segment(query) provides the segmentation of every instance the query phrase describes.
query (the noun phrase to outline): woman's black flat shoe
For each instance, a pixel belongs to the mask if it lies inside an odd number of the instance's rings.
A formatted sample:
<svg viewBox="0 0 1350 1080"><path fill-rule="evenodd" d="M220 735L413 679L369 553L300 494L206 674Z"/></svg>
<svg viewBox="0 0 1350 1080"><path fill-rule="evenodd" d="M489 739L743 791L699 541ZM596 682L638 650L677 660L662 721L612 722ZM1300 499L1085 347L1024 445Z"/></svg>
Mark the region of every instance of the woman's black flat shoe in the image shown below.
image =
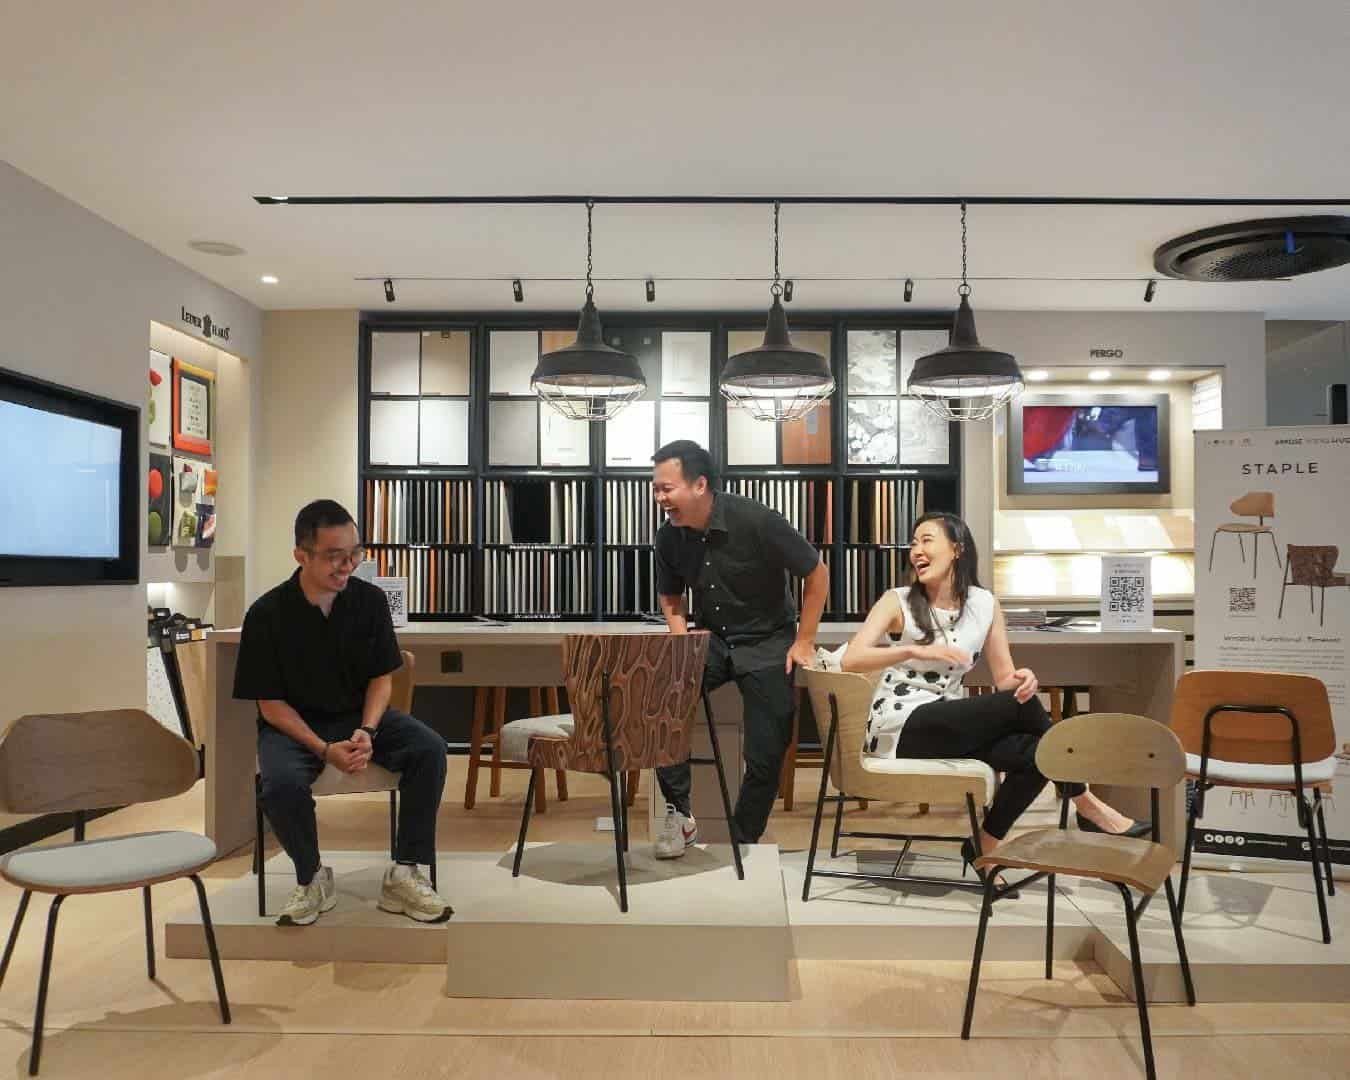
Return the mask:
<svg viewBox="0 0 1350 1080"><path fill-rule="evenodd" d="M1152 832L1152 822L1143 820L1136 821L1122 833L1108 833L1093 822L1079 814L1075 814L1077 826L1080 831L1141 838L1150 837Z"/></svg>

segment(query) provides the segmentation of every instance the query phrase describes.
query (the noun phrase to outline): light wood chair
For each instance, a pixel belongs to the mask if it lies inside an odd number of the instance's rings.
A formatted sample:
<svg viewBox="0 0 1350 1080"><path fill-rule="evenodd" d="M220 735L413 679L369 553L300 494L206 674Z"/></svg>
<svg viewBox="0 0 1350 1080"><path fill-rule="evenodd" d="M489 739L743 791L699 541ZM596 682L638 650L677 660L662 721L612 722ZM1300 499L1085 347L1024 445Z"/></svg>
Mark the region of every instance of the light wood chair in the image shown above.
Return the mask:
<svg viewBox="0 0 1350 1080"><path fill-rule="evenodd" d="M808 901L813 877L929 883L936 882L950 887L983 888L983 884L897 872L915 840L959 842L969 839L976 843L980 829L979 810L989 806L998 785L995 773L986 763L971 759L886 759L866 757L862 752L875 682L862 674L805 669L802 674L816 717L828 718L822 773L802 894L803 902ZM966 810L970 832L957 835L904 834L868 831L842 831L843 803L856 798L889 803L910 803L963 806ZM904 845L890 874L814 869L825 803L836 804L830 858L837 858L840 837L898 840ZM837 794L827 794L831 783Z"/></svg>
<svg viewBox="0 0 1350 1080"><path fill-rule="evenodd" d="M1278 567L1281 563L1278 546L1272 527L1266 524L1266 518L1275 516L1274 492L1249 492L1230 503L1230 511L1236 516L1258 518L1256 523L1237 521L1223 523L1217 526L1212 536L1208 567L1212 571L1217 537L1221 534L1235 534L1239 542L1240 556L1245 564L1245 544L1243 537L1249 535L1253 538L1253 559L1252 566L1253 580L1257 577L1259 557L1259 539L1261 535L1269 536Z"/></svg>
<svg viewBox="0 0 1350 1080"><path fill-rule="evenodd" d="M984 895L971 970L961 1037L969 1040L984 944L993 904L1017 888L1044 877L1048 882L1045 977L1052 978L1055 887L1057 875L1094 879L1115 885L1121 894L1130 946L1135 994L1148 1080L1155 1080L1155 1071L1137 927L1138 920L1160 887L1165 889L1189 1005L1196 1001L1182 930L1180 908L1169 877L1176 854L1160 842L1160 790L1175 788L1185 773L1186 761L1182 746L1170 729L1146 717L1114 713L1088 713L1058 722L1038 741L1036 766L1050 781L1147 787L1151 790L1152 839L1067 829L1069 796L1062 796L1059 828L1042 828L1018 835L975 861L984 872ZM998 877L1004 869L1027 870L1032 875L1011 886L999 886ZM1143 894L1136 906L1131 888Z"/></svg>
<svg viewBox="0 0 1350 1080"><path fill-rule="evenodd" d="M0 735L0 811L25 814L75 812L79 837L85 812L168 798L190 789L198 778L198 756L189 742L164 727L143 710L123 710L23 716ZM68 895L143 890L148 975L156 976L151 886L187 876L196 890L223 1024L231 1020L209 906L199 873L214 861L218 852L212 840L195 832L163 831L98 838L48 847L30 847L8 854L0 864L0 876L23 891L0 965L0 984L7 972L31 897L35 892L51 895L29 1061L29 1075L38 1073L58 912Z"/></svg>
<svg viewBox="0 0 1350 1080"><path fill-rule="evenodd" d="M1335 732L1327 690L1322 681L1307 675L1250 671L1192 671L1181 676L1173 696L1172 727L1186 751L1186 776L1197 784L1188 814L1179 899L1184 912L1196 822L1203 814L1205 793L1217 786L1281 791L1294 799L1299 827L1306 831L1324 942L1332 941L1323 882L1328 893L1335 894L1322 795L1330 792L1337 765ZM1311 806L1305 793L1312 791Z"/></svg>
<svg viewBox="0 0 1350 1080"><path fill-rule="evenodd" d="M796 691L791 738L780 774L779 796L783 801L783 810L791 812L795 805L795 774L798 769L815 769L824 767L824 745L809 745L804 748L800 741L800 719L802 703L807 699L806 689L799 687ZM868 810L867 799L857 799L860 810Z"/></svg>
<svg viewBox="0 0 1350 1080"><path fill-rule="evenodd" d="M610 787L621 912L629 910L624 855L628 848L628 807L623 788L631 771L687 762L716 765L726 821L732 823L732 812L720 748L707 693L701 688L710 633L698 631L679 635L627 634L574 634L563 638L563 666L572 722L566 734L530 734L527 743L528 764L533 767L513 863L513 877L519 875L533 803L533 789L547 770L573 770L606 776ZM713 755L710 759L689 757L692 723L701 697L707 719ZM744 873L739 845L733 841L731 848L737 875L743 881Z"/></svg>
<svg viewBox="0 0 1350 1080"><path fill-rule="evenodd" d="M531 768L524 760L508 760L502 752L501 733L506 724L507 686L480 686L475 689L474 712L470 736L470 749L463 808L472 810L476 804L479 773L484 753L489 754L490 780L489 795L498 798L501 793L501 775L503 769L517 770ZM549 718L561 714L557 687L530 687L529 704L531 718ZM541 782L533 786L536 812L545 813L547 804L545 785ZM566 773L558 770L555 774L559 802L568 800ZM547 713L544 706L544 695L547 695Z"/></svg>
<svg viewBox="0 0 1350 1080"><path fill-rule="evenodd" d="M348 774L331 765L326 765L311 787L311 794L315 797L382 792L389 792L389 847L391 859L396 859L399 775L371 762L358 773ZM255 774L255 842L252 869L256 879L259 917L266 916L265 876L263 872L265 819L261 799L261 777ZM407 714L411 713L414 692L415 656L407 650L401 650L402 665L393 675L389 707ZM430 879L434 889L437 884L437 867L434 859L430 867Z"/></svg>

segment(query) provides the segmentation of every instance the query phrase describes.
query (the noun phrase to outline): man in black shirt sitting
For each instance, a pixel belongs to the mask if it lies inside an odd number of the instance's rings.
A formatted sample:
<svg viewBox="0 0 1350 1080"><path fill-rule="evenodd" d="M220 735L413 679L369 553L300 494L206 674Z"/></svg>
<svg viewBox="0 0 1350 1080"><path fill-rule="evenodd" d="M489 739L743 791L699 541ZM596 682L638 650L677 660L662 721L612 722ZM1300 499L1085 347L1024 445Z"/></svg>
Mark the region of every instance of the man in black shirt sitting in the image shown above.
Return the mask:
<svg viewBox="0 0 1350 1080"><path fill-rule="evenodd" d="M326 764L354 774L371 761L401 776L396 862L384 875L378 907L423 922L444 922L453 912L419 868L435 859L435 826L446 775L446 744L440 736L411 716L389 708L393 674L402 662L386 596L376 585L351 576L365 556L353 518L339 503L322 499L303 507L295 520L295 557L300 568L284 583L264 594L250 607L243 624L233 694L235 698L257 700L259 715L258 754L263 808L281 844L296 866L297 886L278 918L278 925L307 925L337 903L331 867L321 867L312 785Z"/></svg>
<svg viewBox="0 0 1350 1080"><path fill-rule="evenodd" d="M682 440L665 445L654 456L653 494L666 516L654 543L657 592L670 632L686 633L685 590L692 587L698 625L712 633L703 686L710 691L734 679L742 696L745 774L730 827L735 841L755 844L764 832L776 796L783 761L791 735L794 704L793 665L810 665L815 657L814 639L828 592L828 571L815 547L777 512L750 498L712 490L713 468L709 454L694 442ZM665 822L654 847L658 858L679 857L697 838L697 826L690 809L690 766L686 763L656 770L667 807ZM798 623L788 575L804 578L803 610Z"/></svg>

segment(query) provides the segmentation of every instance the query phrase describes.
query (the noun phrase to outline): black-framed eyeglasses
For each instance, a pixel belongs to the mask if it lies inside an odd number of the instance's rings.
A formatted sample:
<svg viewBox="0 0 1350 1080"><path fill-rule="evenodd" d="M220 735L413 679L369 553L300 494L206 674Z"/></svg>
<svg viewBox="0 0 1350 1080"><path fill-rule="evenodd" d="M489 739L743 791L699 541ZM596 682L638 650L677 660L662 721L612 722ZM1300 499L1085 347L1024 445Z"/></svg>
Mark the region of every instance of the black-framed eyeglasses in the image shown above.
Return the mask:
<svg viewBox="0 0 1350 1080"><path fill-rule="evenodd" d="M359 545L349 550L343 549L332 549L320 551L307 547L303 549L313 557L325 561L332 569L339 569L348 564L354 567L360 565L366 557L366 551L363 545Z"/></svg>

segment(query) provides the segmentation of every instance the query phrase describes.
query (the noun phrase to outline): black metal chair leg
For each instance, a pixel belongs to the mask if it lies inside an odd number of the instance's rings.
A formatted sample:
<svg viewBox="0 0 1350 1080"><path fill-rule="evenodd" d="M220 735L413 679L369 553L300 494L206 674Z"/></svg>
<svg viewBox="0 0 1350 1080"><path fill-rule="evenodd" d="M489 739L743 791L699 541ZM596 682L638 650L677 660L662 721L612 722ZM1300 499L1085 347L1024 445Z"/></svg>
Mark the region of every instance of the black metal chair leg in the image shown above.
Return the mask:
<svg viewBox="0 0 1350 1080"><path fill-rule="evenodd" d="M25 890L22 895L17 909L2 959L0 959L0 985L2 985L6 975L23 921L32 895L31 890Z"/></svg>
<svg viewBox="0 0 1350 1080"><path fill-rule="evenodd" d="M45 1015L56 927L60 908L66 896L62 894L54 897L50 907L41 968L32 1042L30 1052L29 1075L34 1076L38 1074L42 1044Z"/></svg>
<svg viewBox="0 0 1350 1080"><path fill-rule="evenodd" d="M390 799L389 822L390 835L389 848L391 861L397 861L397 818L398 814L397 797L397 791L390 791Z"/></svg>
<svg viewBox="0 0 1350 1080"><path fill-rule="evenodd" d="M623 850L626 854L629 850L628 823L628 802L627 771L620 771L619 775L620 795L620 819L615 822L615 828L620 831L623 839Z"/></svg>
<svg viewBox="0 0 1350 1080"><path fill-rule="evenodd" d="M1298 797L1309 843L1309 856L1313 872L1322 930L1323 943L1329 944L1332 940L1319 860L1318 845L1313 822L1314 815L1300 792Z"/></svg>
<svg viewBox="0 0 1350 1080"><path fill-rule="evenodd" d="M513 866L512 877L519 877L521 861L528 827L534 803L535 789L539 774L539 770L531 769L522 814L521 823Z"/></svg>
<svg viewBox="0 0 1350 1080"><path fill-rule="evenodd" d="M1132 971L1144 1054L1147 1080L1156 1080L1156 1077L1146 996L1133 900L1128 887L1122 884L1117 884L1124 903L1131 954Z"/></svg>
<svg viewBox="0 0 1350 1080"><path fill-rule="evenodd" d="M208 902L204 887L198 875L194 874L189 876L196 890L208 951L217 992L219 1007L223 1024L229 1025L232 1021L231 1013L222 973L219 954Z"/></svg>
<svg viewBox="0 0 1350 1080"><path fill-rule="evenodd" d="M146 885L143 889L144 901L144 913L148 978L152 979L156 978L156 964L152 909L151 888Z"/></svg>
<svg viewBox="0 0 1350 1080"><path fill-rule="evenodd" d="M620 910L625 914L628 910L625 858L624 857L625 844L622 826L622 801L619 789L619 781L615 771L611 770L608 778L610 787L613 819L615 824L615 844L616 864L620 898Z"/></svg>
<svg viewBox="0 0 1350 1080"><path fill-rule="evenodd" d="M808 901L812 875L818 847L819 835L828 788L830 772L836 734L836 726L832 718L826 741L818 797L816 805L802 895L803 903ZM833 694L830 698L832 713L837 707ZM843 797L842 791L838 796Z"/></svg>
<svg viewBox="0 0 1350 1080"><path fill-rule="evenodd" d="M1182 930L1180 913L1170 876L1165 881L1166 894L1179 956L1188 1003L1192 1006L1196 1005L1196 997Z"/></svg>
<svg viewBox="0 0 1350 1080"><path fill-rule="evenodd" d="M437 864L438 860L434 852L430 867L430 879L433 890L438 889L438 883Z"/></svg>
<svg viewBox="0 0 1350 1080"><path fill-rule="evenodd" d="M258 914L260 918L266 917L266 901L264 867L264 814L261 799L260 776L255 776L255 830L254 871L257 881Z"/></svg>
<svg viewBox="0 0 1350 1080"><path fill-rule="evenodd" d="M1049 981L1053 976L1054 928L1055 884L1056 877L1053 873L1047 877L1047 918L1045 948L1045 978Z"/></svg>
<svg viewBox="0 0 1350 1080"><path fill-rule="evenodd" d="M744 881L744 872L742 856L740 849L741 838L738 833L730 800L724 765L720 749L720 742L716 731L708 693L704 691L702 695L705 715L708 726L711 745L732 849L733 859L738 879Z"/></svg>
<svg viewBox="0 0 1350 1080"><path fill-rule="evenodd" d="M1216 530L1212 537L1211 544L1211 550L1209 556L1209 561L1208 570L1212 573L1215 547L1218 531Z"/></svg>
<svg viewBox="0 0 1350 1080"><path fill-rule="evenodd" d="M1177 900L1178 915L1184 914L1184 907L1189 878L1196 820L1197 816L1198 804L1192 801L1188 814L1184 845L1182 868ZM1200 791L1195 794L1196 799L1201 798Z"/></svg>
<svg viewBox="0 0 1350 1080"><path fill-rule="evenodd" d="M1324 808L1319 789L1314 787L1314 803L1320 835L1320 842L1323 859L1328 896L1335 896L1335 889L1326 823L1325 824Z"/></svg>
<svg viewBox="0 0 1350 1080"><path fill-rule="evenodd" d="M835 817L831 843L831 859L838 858L838 847L841 833L844 799L839 799L836 803Z"/></svg>
<svg viewBox="0 0 1350 1080"><path fill-rule="evenodd" d="M1001 867L995 867L986 875L982 906L970 975L961 1036L964 1041L970 1038L974 1007L987 928L992 910L993 894L997 877Z"/></svg>

